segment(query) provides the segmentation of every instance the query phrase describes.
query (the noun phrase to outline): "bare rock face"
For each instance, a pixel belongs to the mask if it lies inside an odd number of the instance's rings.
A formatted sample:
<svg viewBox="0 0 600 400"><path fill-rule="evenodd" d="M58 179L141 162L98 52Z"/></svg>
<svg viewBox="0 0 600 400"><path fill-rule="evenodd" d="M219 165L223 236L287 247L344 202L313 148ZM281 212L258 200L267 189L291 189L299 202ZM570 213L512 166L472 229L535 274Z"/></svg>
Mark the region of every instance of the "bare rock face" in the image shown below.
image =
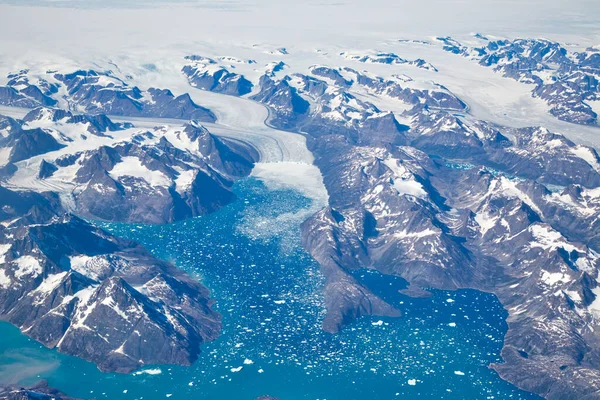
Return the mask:
<svg viewBox="0 0 600 400"><path fill-rule="evenodd" d="M43 381L31 387L20 387L16 386L0 387L0 400L80 400L68 396L57 390L51 387L49 387L46 381Z"/></svg>
<svg viewBox="0 0 600 400"><path fill-rule="evenodd" d="M53 136L40 128L34 129L20 129L12 131L7 137L0 137L0 148L4 149L9 153L7 163L14 163L48 152L57 150L63 147Z"/></svg>
<svg viewBox="0 0 600 400"><path fill-rule="evenodd" d="M231 95L242 96L251 92L254 85L243 76L232 72L222 66L218 66L215 60L205 57L195 55L186 57L187 63L182 69L182 73L186 76L190 85L204 90ZM240 59L235 61L242 62Z"/></svg>
<svg viewBox="0 0 600 400"><path fill-rule="evenodd" d="M189 365L197 359L202 343L216 338L221 328L220 315L212 310L212 301L206 288L174 266L154 258L143 248L134 242L116 238L78 218L64 212L57 196L49 193L15 192L0 188L0 317L18 327L27 335L49 347L96 363L101 370L126 373L148 364L170 364Z"/></svg>

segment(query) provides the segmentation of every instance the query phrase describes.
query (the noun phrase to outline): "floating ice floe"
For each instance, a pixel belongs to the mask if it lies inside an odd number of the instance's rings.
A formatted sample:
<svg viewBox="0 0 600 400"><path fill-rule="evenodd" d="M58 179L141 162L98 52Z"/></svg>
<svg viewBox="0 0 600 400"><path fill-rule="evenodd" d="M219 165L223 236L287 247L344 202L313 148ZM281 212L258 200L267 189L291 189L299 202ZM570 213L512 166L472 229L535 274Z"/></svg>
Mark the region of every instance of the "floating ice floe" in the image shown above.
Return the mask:
<svg viewBox="0 0 600 400"><path fill-rule="evenodd" d="M150 375L158 375L162 373L161 369L157 368L153 368L155 369L149 369L137 371L132 374L132 375L136 376L145 374Z"/></svg>

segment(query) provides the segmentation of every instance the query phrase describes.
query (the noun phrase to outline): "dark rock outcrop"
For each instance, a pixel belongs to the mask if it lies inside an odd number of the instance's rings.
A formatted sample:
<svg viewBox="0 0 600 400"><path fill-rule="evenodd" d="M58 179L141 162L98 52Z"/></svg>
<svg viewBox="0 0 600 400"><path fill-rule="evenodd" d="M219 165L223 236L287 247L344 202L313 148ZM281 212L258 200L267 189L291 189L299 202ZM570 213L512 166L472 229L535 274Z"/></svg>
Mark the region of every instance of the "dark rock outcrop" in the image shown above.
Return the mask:
<svg viewBox="0 0 600 400"><path fill-rule="evenodd" d="M12 131L7 137L0 137L0 148L9 149L8 163L15 163L32 157L38 155L57 150L63 147L53 135L40 128L30 129L20 128Z"/></svg>
<svg viewBox="0 0 600 400"><path fill-rule="evenodd" d="M0 387L0 400L80 400L68 396L58 390L48 386L47 381L43 381L31 387L10 386L6 387Z"/></svg>
<svg viewBox="0 0 600 400"><path fill-rule="evenodd" d="M251 92L254 85L243 76L229 71L227 68L218 65L216 61L209 58L198 56L189 56L185 58L189 63L182 68L182 73L186 76L191 86L204 90L231 95L242 96Z"/></svg>

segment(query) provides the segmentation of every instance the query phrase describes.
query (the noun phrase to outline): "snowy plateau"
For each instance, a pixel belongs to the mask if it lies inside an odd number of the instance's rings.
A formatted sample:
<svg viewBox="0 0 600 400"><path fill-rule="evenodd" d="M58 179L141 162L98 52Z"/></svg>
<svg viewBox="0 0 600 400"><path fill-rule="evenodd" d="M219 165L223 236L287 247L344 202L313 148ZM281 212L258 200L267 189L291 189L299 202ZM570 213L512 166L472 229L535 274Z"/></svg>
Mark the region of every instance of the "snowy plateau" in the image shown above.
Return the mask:
<svg viewBox="0 0 600 400"><path fill-rule="evenodd" d="M256 380L268 394L287 399L319 398L319 388L294 387L293 372L268 375L288 361L305 376L323 374L319 362L338 362L355 369L343 377L372 385L371 398L479 398L486 389L488 398L600 399L600 40L599 5L594 1L421 1L273 2L269 0L205 1L0 0L0 191L0 319L10 328L51 350L55 361L66 355L95 364L99 375L124 384L117 398L217 398L202 387L228 381L221 398L257 398L237 382ZM499 345L484 366L497 381L476 394L449 382L484 382L482 376L460 364L439 364L433 349L415 363L427 366L424 373L402 371L402 365L416 362L378 348L360 354L361 343L398 340L388 334L410 314L407 304L446 295L436 307L462 307L437 325L453 336L480 306L455 300L464 293L488 294L501 305L496 317ZM59 365L37 370L32 363L11 375L11 356L0 357L0 399L116 398L101 385L84 389L60 386ZM251 245L277 253L279 265L243 264L254 257ZM198 243L221 250L198 263L206 270L181 267L195 253L205 256ZM166 240L198 224L192 248ZM249 274L234 277L253 287L252 293L226 285L237 267ZM162 392L135 393L138 382L160 382ZM374 354L382 354L399 369L367 364ZM262 336L274 346L267 351L252 352L245 343L258 343ZM251 313L263 308L273 311L250 328ZM270 206L261 214L248 209L283 200L283 212ZM164 386L176 367L186 384ZM217 370L220 377L199 383L207 368ZM302 326L291 329L292 320L312 322L318 333ZM318 269L291 267L293 257ZM412 325L415 344L428 348ZM318 353L333 340L340 349ZM463 345L477 347L475 338L467 335ZM337 398L366 398L340 391ZM271 281L283 275L280 292ZM385 377L383 386L365 377ZM356 339L355 355L345 352ZM422 320L438 318L434 309ZM200 374L185 375L199 364ZM176 246L180 254L161 252ZM235 307L251 307L247 315Z"/></svg>

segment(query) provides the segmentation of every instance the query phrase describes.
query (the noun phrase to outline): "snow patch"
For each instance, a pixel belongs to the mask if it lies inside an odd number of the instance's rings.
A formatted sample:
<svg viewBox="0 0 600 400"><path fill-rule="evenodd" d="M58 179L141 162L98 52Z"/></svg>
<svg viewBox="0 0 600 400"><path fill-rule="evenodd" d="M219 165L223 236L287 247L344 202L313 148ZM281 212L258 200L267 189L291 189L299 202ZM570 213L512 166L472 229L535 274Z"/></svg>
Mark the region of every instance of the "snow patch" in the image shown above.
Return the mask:
<svg viewBox="0 0 600 400"><path fill-rule="evenodd" d="M383 163L391 170L394 175L393 186L401 196L405 194L420 198L427 198L427 193L421 184L415 180L414 175L407 169L396 159L392 158L388 158Z"/></svg>
<svg viewBox="0 0 600 400"><path fill-rule="evenodd" d="M5 289L9 288L12 282L10 278L6 275L4 269L0 269L0 287L4 289Z"/></svg>
<svg viewBox="0 0 600 400"><path fill-rule="evenodd" d="M42 268L39 261L35 258L31 256L27 255L14 260L18 267L17 271L15 272L15 276L20 279L25 276L32 276L32 277L40 275L42 272Z"/></svg>
<svg viewBox="0 0 600 400"><path fill-rule="evenodd" d="M130 156L122 158L121 162L117 163L109 173L111 177L117 179L123 176L130 176L143 179L149 184L154 187L169 187L171 183L170 179L160 171L151 170L144 166L139 158Z"/></svg>
<svg viewBox="0 0 600 400"><path fill-rule="evenodd" d="M175 180L176 187L176 191L182 195L192 184L196 175L196 171L192 169L186 171L178 167L174 168L179 172L179 176Z"/></svg>
<svg viewBox="0 0 600 400"><path fill-rule="evenodd" d="M475 219L475 220L480 227L481 229L481 234L483 237L486 233L486 232L493 228L496 224L498 217L491 218L490 215L483 212L481 212L476 214Z"/></svg>
<svg viewBox="0 0 600 400"><path fill-rule="evenodd" d="M588 147L582 145L570 149L571 152L578 157L584 160L593 167L596 171L600 172L600 164L594 150Z"/></svg>
<svg viewBox="0 0 600 400"><path fill-rule="evenodd" d="M0 264L4 263L5 261L5 256L8 251L12 245L10 244L0 244Z"/></svg>
<svg viewBox="0 0 600 400"><path fill-rule="evenodd" d="M586 103L591 107L593 112L600 116L600 100L588 100L584 102Z"/></svg>
<svg viewBox="0 0 600 400"><path fill-rule="evenodd" d="M103 256L95 256L91 257L83 255L69 257L70 261L71 269L87 277L100 282L102 276L104 276L111 268L111 263ZM119 267L119 262L114 263L113 267Z"/></svg>
<svg viewBox="0 0 600 400"><path fill-rule="evenodd" d="M526 204L538 214L538 215L543 216L543 214L539 208L532 200L529 196L518 188L516 182L509 179L503 176L501 176L497 182L498 182L499 187L496 187L508 197L514 197L519 199Z"/></svg>
<svg viewBox="0 0 600 400"><path fill-rule="evenodd" d="M61 273L50 275L35 289L34 293L48 294L55 290L62 281L67 274L67 272L61 272Z"/></svg>
<svg viewBox="0 0 600 400"><path fill-rule="evenodd" d="M8 148L0 148L0 167L2 167L6 165L8 163L11 151L12 151L12 148L10 147L6 147Z"/></svg>
<svg viewBox="0 0 600 400"><path fill-rule="evenodd" d="M541 279L545 284L549 286L553 286L560 282L565 283L569 282L572 279L566 274L565 274L558 272L554 272L554 273L544 270L542 272Z"/></svg>
<svg viewBox="0 0 600 400"><path fill-rule="evenodd" d="M539 247L545 250L555 250L558 248L562 248L569 252L577 249L576 247L568 243L561 233L553 229L549 225L535 224L528 228L535 240L530 243L531 248Z"/></svg>
<svg viewBox="0 0 600 400"><path fill-rule="evenodd" d="M595 297L594 301L588 306L588 310L593 313L596 317L600 318L600 286L595 287L597 288L592 289L593 294L594 293Z"/></svg>

